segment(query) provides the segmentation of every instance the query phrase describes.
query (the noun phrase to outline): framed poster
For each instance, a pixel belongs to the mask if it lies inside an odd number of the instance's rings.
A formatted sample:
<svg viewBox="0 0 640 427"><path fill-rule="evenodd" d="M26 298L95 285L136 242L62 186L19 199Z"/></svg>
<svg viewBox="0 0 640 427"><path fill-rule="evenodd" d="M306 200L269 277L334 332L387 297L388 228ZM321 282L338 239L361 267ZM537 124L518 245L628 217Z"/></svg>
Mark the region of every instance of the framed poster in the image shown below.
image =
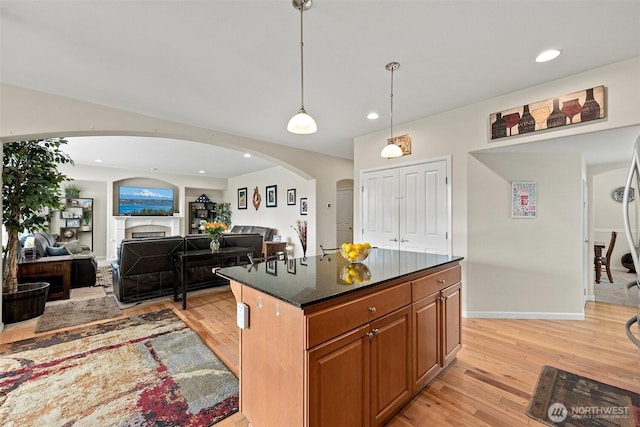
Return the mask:
<svg viewBox="0 0 640 427"><path fill-rule="evenodd" d="M247 187L243 187L245 188L240 188L237 190L238 204L238 209L247 209Z"/></svg>
<svg viewBox="0 0 640 427"><path fill-rule="evenodd" d="M287 205L296 205L296 190L294 189L288 189L287 192Z"/></svg>
<svg viewBox="0 0 640 427"><path fill-rule="evenodd" d="M307 198L300 198L300 215L307 215L308 209L308 207Z"/></svg>
<svg viewBox="0 0 640 427"><path fill-rule="evenodd" d="M276 184L271 186L267 186L266 189L266 207L277 207L277 188Z"/></svg>
<svg viewBox="0 0 640 427"><path fill-rule="evenodd" d="M537 215L537 186L535 182L514 181L512 184L512 218L535 218Z"/></svg>

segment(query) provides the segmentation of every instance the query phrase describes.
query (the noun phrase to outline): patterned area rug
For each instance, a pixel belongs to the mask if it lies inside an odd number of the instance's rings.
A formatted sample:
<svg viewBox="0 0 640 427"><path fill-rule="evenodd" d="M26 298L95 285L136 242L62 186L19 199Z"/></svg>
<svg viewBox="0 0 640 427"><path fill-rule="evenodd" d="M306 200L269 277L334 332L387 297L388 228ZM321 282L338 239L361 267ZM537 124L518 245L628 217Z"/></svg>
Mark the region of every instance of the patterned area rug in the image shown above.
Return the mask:
<svg viewBox="0 0 640 427"><path fill-rule="evenodd" d="M0 425L11 426L209 426L238 411L238 380L214 354L206 347L197 335L170 310L156 312L8 344L0 345Z"/></svg>
<svg viewBox="0 0 640 427"><path fill-rule="evenodd" d="M122 312L113 296L93 299L73 301L62 304L47 306L42 316L39 318L35 328L36 333L43 332L88 323L99 320L112 318L120 316Z"/></svg>
<svg viewBox="0 0 640 427"><path fill-rule="evenodd" d="M532 418L550 426L616 426L635 427L640 425L640 395L635 393L606 384L549 366L544 366L527 410L527 415Z"/></svg>

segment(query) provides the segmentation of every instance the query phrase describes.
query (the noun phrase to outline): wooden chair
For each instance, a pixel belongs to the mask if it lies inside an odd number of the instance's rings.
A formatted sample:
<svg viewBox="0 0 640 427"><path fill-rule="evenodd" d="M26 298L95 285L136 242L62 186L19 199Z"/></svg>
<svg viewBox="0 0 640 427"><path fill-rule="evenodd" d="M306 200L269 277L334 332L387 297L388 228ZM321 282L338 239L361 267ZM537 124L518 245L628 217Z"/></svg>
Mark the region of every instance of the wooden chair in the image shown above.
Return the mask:
<svg viewBox="0 0 640 427"><path fill-rule="evenodd" d="M605 256L601 256L596 261L596 269L600 268L596 275L598 279L602 271L602 270L606 271L607 277L610 283L613 283L612 273L610 268L611 256L615 245L617 234L615 231L612 231L610 240ZM600 284L600 280L595 281Z"/></svg>

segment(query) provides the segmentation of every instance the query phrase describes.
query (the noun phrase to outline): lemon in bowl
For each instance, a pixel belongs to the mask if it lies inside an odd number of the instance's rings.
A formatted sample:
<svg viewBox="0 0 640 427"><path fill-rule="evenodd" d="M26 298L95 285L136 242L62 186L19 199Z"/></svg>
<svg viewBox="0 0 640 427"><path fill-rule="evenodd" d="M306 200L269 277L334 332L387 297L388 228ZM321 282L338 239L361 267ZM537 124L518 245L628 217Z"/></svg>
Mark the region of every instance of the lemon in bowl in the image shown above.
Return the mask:
<svg viewBox="0 0 640 427"><path fill-rule="evenodd" d="M340 247L340 252L343 258L351 263L364 261L368 256L371 250L371 245L367 242L363 243L343 243Z"/></svg>
<svg viewBox="0 0 640 427"><path fill-rule="evenodd" d="M342 281L348 284L353 284L357 285L362 284L369 281L371 277L371 273L366 265L361 263L349 263L343 267L340 273L340 277Z"/></svg>

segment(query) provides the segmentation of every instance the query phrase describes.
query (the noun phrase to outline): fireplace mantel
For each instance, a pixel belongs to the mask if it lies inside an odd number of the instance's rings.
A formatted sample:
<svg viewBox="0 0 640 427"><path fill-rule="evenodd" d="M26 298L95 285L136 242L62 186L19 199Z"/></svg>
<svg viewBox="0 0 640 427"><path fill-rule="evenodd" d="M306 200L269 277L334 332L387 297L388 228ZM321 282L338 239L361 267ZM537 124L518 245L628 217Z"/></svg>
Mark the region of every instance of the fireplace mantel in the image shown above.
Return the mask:
<svg viewBox="0 0 640 427"><path fill-rule="evenodd" d="M115 223L115 235L113 241L118 245L126 236L126 230L130 228L142 226L161 226L170 229L170 232L166 234L170 236L180 235L182 216L112 216Z"/></svg>

